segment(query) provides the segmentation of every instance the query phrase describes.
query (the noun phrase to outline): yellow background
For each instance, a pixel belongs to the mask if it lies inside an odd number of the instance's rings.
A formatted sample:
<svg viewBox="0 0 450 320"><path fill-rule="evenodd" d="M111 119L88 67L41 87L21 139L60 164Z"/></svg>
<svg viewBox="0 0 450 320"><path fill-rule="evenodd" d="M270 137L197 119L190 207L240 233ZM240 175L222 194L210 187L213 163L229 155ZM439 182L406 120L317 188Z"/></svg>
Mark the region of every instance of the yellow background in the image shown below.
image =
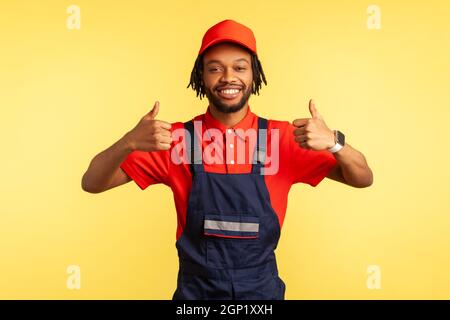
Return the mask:
<svg viewBox="0 0 450 320"><path fill-rule="evenodd" d="M244 1L237 3L206 1L31 1L2 1L0 7L0 103L1 109L0 298L43 299L170 299L176 286L177 256L175 245L176 217L171 190L160 184L142 191L133 183L95 195L83 192L80 185L81 178L93 156L108 147L134 126L158 99L161 104L159 118L168 121L185 121L206 110L207 100L200 101L192 90L186 87L204 32L215 23L230 18L250 26L256 35L259 56L268 80L258 97L252 96L249 104L255 113L272 119L287 120L308 116L308 99L312 97L328 125L344 132L348 142L366 155L375 177L373 187L357 190L327 179L316 188L298 184L291 189L286 220L277 252L281 277L287 284L286 299L450 299L449 139L450 5L449 1L377 1L382 13L380 30L369 30L366 25L368 1ZM81 8L81 30L68 30L66 9L73 3ZM81 266L81 290L69 290L66 286L68 265ZM381 290L369 290L366 285L368 265L378 265L381 269Z"/></svg>

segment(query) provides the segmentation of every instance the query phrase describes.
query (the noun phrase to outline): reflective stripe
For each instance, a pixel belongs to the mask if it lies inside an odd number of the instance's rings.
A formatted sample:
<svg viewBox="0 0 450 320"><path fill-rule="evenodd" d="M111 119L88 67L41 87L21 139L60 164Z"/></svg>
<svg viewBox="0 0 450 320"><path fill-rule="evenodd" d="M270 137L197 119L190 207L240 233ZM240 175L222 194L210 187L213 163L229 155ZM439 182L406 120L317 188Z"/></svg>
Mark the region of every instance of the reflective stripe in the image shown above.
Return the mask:
<svg viewBox="0 0 450 320"><path fill-rule="evenodd" d="M208 220L204 220L204 228L206 229L217 230L229 231L246 232L258 232L259 228L259 223L252 223L230 222L224 221Z"/></svg>

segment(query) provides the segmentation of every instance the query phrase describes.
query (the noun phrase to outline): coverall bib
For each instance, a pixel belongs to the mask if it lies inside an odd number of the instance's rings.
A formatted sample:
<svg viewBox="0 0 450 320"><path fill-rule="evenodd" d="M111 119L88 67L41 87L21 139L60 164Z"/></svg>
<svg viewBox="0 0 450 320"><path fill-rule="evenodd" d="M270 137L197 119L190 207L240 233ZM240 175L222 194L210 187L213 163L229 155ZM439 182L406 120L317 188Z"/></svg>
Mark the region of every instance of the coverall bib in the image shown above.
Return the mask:
<svg viewBox="0 0 450 320"><path fill-rule="evenodd" d="M196 136L193 121L183 124L191 136L191 160L192 186L189 198L184 230L176 243L179 259L179 269L176 290L172 299L223 299L244 300L272 299L283 300L285 293L285 285L278 275L275 252L280 235L280 226L278 218L271 204L263 173L266 155L267 133L267 119L258 118L258 131L251 173L228 174L205 172L201 157L201 144Z"/></svg>

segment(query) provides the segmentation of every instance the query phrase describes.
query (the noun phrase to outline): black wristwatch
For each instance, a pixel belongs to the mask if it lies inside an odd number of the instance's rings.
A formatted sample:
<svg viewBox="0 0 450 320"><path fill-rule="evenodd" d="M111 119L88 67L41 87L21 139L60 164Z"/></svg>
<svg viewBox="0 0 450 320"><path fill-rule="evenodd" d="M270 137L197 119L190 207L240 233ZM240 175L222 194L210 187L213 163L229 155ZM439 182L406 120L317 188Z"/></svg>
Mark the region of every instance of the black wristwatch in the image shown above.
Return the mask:
<svg viewBox="0 0 450 320"><path fill-rule="evenodd" d="M335 144L335 145L327 150L333 153L337 152L342 149L345 144L345 135L341 132L338 130L334 130Z"/></svg>

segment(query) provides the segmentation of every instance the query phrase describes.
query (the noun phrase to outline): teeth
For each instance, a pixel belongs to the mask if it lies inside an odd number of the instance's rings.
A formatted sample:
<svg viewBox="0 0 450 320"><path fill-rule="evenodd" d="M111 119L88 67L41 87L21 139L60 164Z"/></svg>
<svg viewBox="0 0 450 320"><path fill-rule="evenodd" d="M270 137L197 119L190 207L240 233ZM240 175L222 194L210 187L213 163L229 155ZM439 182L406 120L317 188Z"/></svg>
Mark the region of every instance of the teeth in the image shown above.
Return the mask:
<svg viewBox="0 0 450 320"><path fill-rule="evenodd" d="M227 90L223 90L219 91L222 93L229 94L235 94L239 92L241 90L237 89L225 89Z"/></svg>

